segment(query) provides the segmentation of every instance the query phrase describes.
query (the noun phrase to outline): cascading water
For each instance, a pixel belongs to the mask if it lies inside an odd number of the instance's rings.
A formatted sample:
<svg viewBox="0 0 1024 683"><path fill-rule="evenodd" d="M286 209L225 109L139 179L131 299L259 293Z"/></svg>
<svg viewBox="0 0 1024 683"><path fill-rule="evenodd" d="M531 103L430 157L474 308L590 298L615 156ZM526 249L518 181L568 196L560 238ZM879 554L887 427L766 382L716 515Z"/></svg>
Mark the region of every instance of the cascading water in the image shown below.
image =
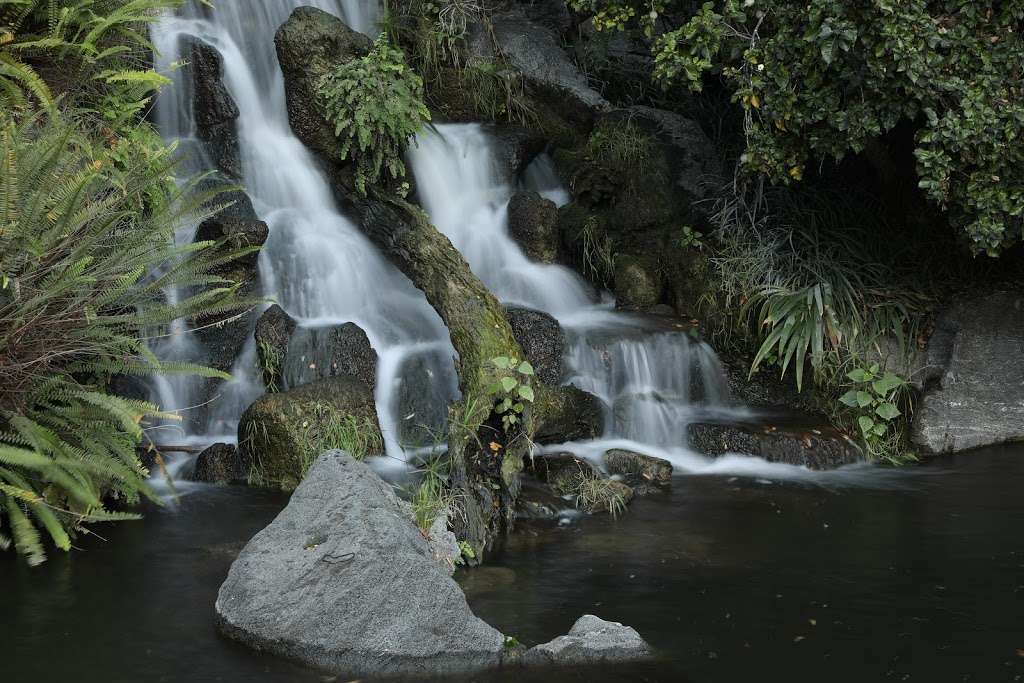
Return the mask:
<svg viewBox="0 0 1024 683"><path fill-rule="evenodd" d="M441 320L409 281L381 257L351 221L339 212L329 187L310 152L292 135L287 116L283 80L273 47L274 33L296 7L309 4L344 17L351 26L369 33L378 15L366 2L324 0L267 0L222 3L214 10L194 3L175 16L165 16L153 31L162 71L182 58L182 39L191 35L218 50L223 60L224 83L241 112L237 122L244 186L258 215L268 224L271 234L259 257L263 294L279 303L303 327L320 328L353 321L365 331L378 355L377 406L388 455L402 457L399 406L404 375L417 374L431 378L430 385L417 387L434 403L447 404L457 393L452 360L454 353ZM233 437L241 411L263 391L255 375L255 344L250 340L234 367L234 380L222 388L206 428L192 437L202 442ZM190 89L181 77L158 108L158 123L165 138L183 141L199 168L210 166L196 140ZM187 409L196 396L195 383L165 384L159 397L165 408ZM196 356L193 336L179 329L162 351L167 354ZM182 239L192 239L192 230L183 231ZM418 423L423 416L401 415Z"/></svg>
<svg viewBox="0 0 1024 683"><path fill-rule="evenodd" d="M508 234L507 206L515 188L497 164L493 143L482 126L471 124L439 125L421 134L409 154L421 201L436 225L464 255L473 270L503 303L541 310L557 318L567 333L566 381L599 397L606 407L605 436L599 443L575 448L582 453L600 455L604 447L616 443L656 452L685 467L706 462L686 451L686 425L696 420L736 415L737 409L728 405L726 377L711 347L681 331L647 318L614 311L574 273L564 267L531 262ZM568 202L568 194L558 183L549 160L542 156L524 171L524 184L560 205Z"/></svg>
<svg viewBox="0 0 1024 683"><path fill-rule="evenodd" d="M316 330L352 321L364 329L378 354L377 406L388 455L404 460L402 421L426 422L436 429L444 417L444 406L458 396L451 343L441 320L409 281L382 258L355 226L338 210L328 184L311 154L289 130L282 76L273 50L273 35L295 7L308 3L336 14L368 33L377 15L354 0L264 0L258 3L227 2L213 11L197 3L161 21L154 32L162 72L181 58L184 37L191 36L208 43L223 56L224 82L241 112L237 124L244 185L258 215L270 226L270 236L259 257L263 294L277 301L316 340ZM603 449L618 444L668 457L686 470L707 466L707 461L686 450L686 425L695 419L729 413L723 372L711 348L681 331L644 317L617 312L577 275L564 267L531 262L507 233L507 209L516 184L498 166L492 140L479 124L439 125L421 134L408 155L421 203L483 281L504 303L541 310L557 318L567 333L566 381L597 395L606 405L606 433L598 442L572 445L579 454L599 456ZM201 443L232 439L242 410L264 390L256 375L254 342L250 339L234 366L234 379L223 386L205 425L188 438ZM196 136L189 83L177 73L177 82L158 108L158 122L166 138L180 141L192 160L190 171L213 167ZM549 159L541 155L524 173L521 183L562 206L570 197L559 183ZM164 407L181 410L193 405L199 395L195 382L161 379L156 396ZM195 359L200 351L194 335L179 325L158 350L165 357ZM423 411L399 410L411 395ZM182 231L179 239L191 241L195 227Z"/></svg>

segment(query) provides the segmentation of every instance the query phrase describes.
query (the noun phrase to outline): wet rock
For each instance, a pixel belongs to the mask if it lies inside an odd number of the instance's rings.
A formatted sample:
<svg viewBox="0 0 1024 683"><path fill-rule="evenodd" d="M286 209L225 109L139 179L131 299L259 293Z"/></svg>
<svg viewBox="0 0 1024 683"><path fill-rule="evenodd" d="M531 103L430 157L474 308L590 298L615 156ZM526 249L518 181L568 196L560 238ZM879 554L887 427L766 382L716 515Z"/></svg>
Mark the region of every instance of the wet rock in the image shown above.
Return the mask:
<svg viewBox="0 0 1024 683"><path fill-rule="evenodd" d="M560 234L558 223L558 208L553 202L540 196L536 191L520 191L513 195L508 206L508 226L510 235L519 245L531 260L543 263L552 264L559 261Z"/></svg>
<svg viewBox="0 0 1024 683"><path fill-rule="evenodd" d="M508 306L506 310L506 315L516 340L522 348L526 358L533 367L538 378L547 384L558 385L561 380L563 372L563 359L565 348L565 335L558 321L552 316L544 312L518 307Z"/></svg>
<svg viewBox="0 0 1024 683"><path fill-rule="evenodd" d="M652 485L663 486L671 483L673 469L671 463L664 459L620 449L611 449L604 453L603 460L606 468L610 474L622 476L626 482L635 489L640 486L647 487Z"/></svg>
<svg viewBox="0 0 1024 683"><path fill-rule="evenodd" d="M617 663L653 659L654 652L635 629L616 622L605 621L593 615L583 615L573 626L567 635L559 637L547 643L533 647L524 656L524 663L531 666L550 665L562 666L602 662L607 663Z"/></svg>
<svg viewBox="0 0 1024 683"><path fill-rule="evenodd" d="M614 289L618 306L629 309L646 310L659 303L664 283L657 262L653 257L641 255L620 254L616 256L614 267Z"/></svg>
<svg viewBox="0 0 1024 683"><path fill-rule="evenodd" d="M254 334L259 362L265 387L270 391L276 391L284 388L283 374L284 358L286 357L291 337L298 324L278 304L273 304L265 310L256 322Z"/></svg>
<svg viewBox="0 0 1024 683"><path fill-rule="evenodd" d="M797 465L819 470L831 469L863 460L860 451L850 439L830 429L815 430L798 432L764 429L725 424L696 423L688 426L688 433L691 447L700 452L715 457L730 453L758 456L768 461Z"/></svg>
<svg viewBox="0 0 1024 683"><path fill-rule="evenodd" d="M590 121L596 113L610 108L609 103L589 85L587 79L562 48L556 32L533 21L517 6L504 11L494 12L491 16L492 32L482 25L471 26L470 50L478 58L491 59L495 57L494 43L507 61L522 74L533 90L539 93L566 118L582 122Z"/></svg>
<svg viewBox="0 0 1024 683"><path fill-rule="evenodd" d="M252 463L253 471L251 479L255 484L287 490L294 489L302 479L308 467L322 450L340 446L339 425L344 424L347 431L358 430L364 444L380 444L382 440L376 414L373 392L365 383L352 376L335 376L278 393L268 393L256 400L242 415L238 429L238 441L243 457Z"/></svg>
<svg viewBox="0 0 1024 683"><path fill-rule="evenodd" d="M333 127L312 103L318 101L317 88L320 77L338 65L368 54L372 47L370 38L348 27L341 19L314 7L304 6L296 8L289 18L278 30L275 36L276 51L284 76L288 113L292 130L301 141L328 160L340 165L345 164Z"/></svg>
<svg viewBox="0 0 1024 683"><path fill-rule="evenodd" d="M212 216L203 221L197 229L194 241L224 241L223 249L227 252L263 246L269 235L269 228L266 223L259 219L247 194L240 190L230 190L219 194L214 200L217 205L223 207ZM250 280L255 278L255 269L258 263L259 251L254 251L220 267L220 273L231 273L243 266L250 271L245 278Z"/></svg>
<svg viewBox="0 0 1024 683"><path fill-rule="evenodd" d="M523 478L521 488L516 507L516 514L518 519L535 520L551 520L557 518L561 511L574 505L555 492L548 486L529 476Z"/></svg>
<svg viewBox="0 0 1024 683"><path fill-rule="evenodd" d="M431 445L445 429L449 405L456 400L458 393L458 379L447 351L435 351L413 355L406 358L399 372L398 402L399 431L403 443L422 446Z"/></svg>
<svg viewBox="0 0 1024 683"><path fill-rule="evenodd" d="M458 585L435 558L428 543L390 487L367 466L339 451L322 453L279 516L249 542L231 568L215 602L219 628L226 635L249 646L347 676L429 675L443 676L497 667L503 658L503 635L473 615Z"/></svg>
<svg viewBox="0 0 1024 683"><path fill-rule="evenodd" d="M190 55L189 71L191 76L193 114L198 135L204 142L208 153L217 168L234 181L241 179L242 173L236 124L240 112L223 82L223 66L220 54L210 45L193 37L182 38L185 48L181 53Z"/></svg>
<svg viewBox="0 0 1024 683"><path fill-rule="evenodd" d="M515 183L529 164L544 150L547 143L543 136L534 131L519 125L504 124L487 127L494 141L496 160L500 166L506 179L511 183Z"/></svg>
<svg viewBox="0 0 1024 683"><path fill-rule="evenodd" d="M596 396L572 386L565 386L546 393L545 399L553 404L545 411L545 415L550 416L539 428L533 439L537 444L549 444L592 439L600 435L603 429L604 413L602 403Z"/></svg>
<svg viewBox="0 0 1024 683"><path fill-rule="evenodd" d="M1007 291L957 301L937 318L935 331L929 343L927 365L941 370L941 375L926 388L914 414L911 439L922 451L929 454L957 452L993 444L1024 440L1024 295Z"/></svg>
<svg viewBox="0 0 1024 683"><path fill-rule="evenodd" d="M572 28L574 21L565 0L518 0L517 4L530 20L561 35L566 33Z"/></svg>
<svg viewBox="0 0 1024 683"><path fill-rule="evenodd" d="M529 458L527 466L531 473L539 480L547 483L556 490L561 489L558 485L558 480L584 477L589 478L602 478L602 473L586 460L568 452L536 454Z"/></svg>
<svg viewBox="0 0 1024 683"><path fill-rule="evenodd" d="M284 362L284 377L286 386L295 387L320 379L342 375L354 376L372 389L376 384L377 355L364 330L354 323L345 323L341 325L322 328L297 328L291 336Z"/></svg>
<svg viewBox="0 0 1024 683"><path fill-rule="evenodd" d="M234 444L215 443L204 450L198 455L192 477L194 481L216 484L246 483L249 476L249 467Z"/></svg>
<svg viewBox="0 0 1024 683"><path fill-rule="evenodd" d="M634 491L632 487L618 480L604 479L589 479L581 483L577 492L577 506L591 513L609 513L615 516L621 513L634 497Z"/></svg>

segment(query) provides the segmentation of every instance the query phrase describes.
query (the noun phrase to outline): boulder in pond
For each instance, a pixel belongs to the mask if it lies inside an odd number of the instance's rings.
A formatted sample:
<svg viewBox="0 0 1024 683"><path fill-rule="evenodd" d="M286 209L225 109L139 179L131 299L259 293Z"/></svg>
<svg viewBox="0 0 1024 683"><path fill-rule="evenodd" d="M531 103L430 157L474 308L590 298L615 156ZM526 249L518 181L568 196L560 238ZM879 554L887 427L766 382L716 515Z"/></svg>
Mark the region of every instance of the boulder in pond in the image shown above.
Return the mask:
<svg viewBox="0 0 1024 683"><path fill-rule="evenodd" d="M563 358L566 344L565 335L558 321L552 316L544 312L520 307L508 306L505 310L512 332L539 379L548 384L557 386L562 378L563 370Z"/></svg>
<svg viewBox="0 0 1024 683"><path fill-rule="evenodd" d="M215 443L205 449L198 455L192 477L193 481L216 484L226 484L245 483L249 476L249 467L235 445L224 443Z"/></svg>
<svg viewBox="0 0 1024 683"><path fill-rule="evenodd" d="M498 667L505 651L503 635L472 614L463 594L412 520L407 508L370 467L337 450L319 456L281 514L247 544L232 566L217 596L216 609L219 627L224 634L252 647L347 676L429 675L445 676Z"/></svg>
<svg viewBox="0 0 1024 683"><path fill-rule="evenodd" d="M1010 292L999 292L956 302L937 317L935 331L929 343L926 367L939 369L938 378L926 386L913 418L911 441L927 454L957 452L994 444L1024 440L1024 294Z"/></svg>
<svg viewBox="0 0 1024 683"><path fill-rule="evenodd" d="M548 264L553 264L559 261L559 249L561 241L558 219L558 209L554 202L541 196L536 192L524 190L514 194L508 203L508 228L511 236L531 260Z"/></svg>
<svg viewBox="0 0 1024 683"><path fill-rule="evenodd" d="M695 423L688 426L689 441L692 448L706 455L716 457L730 453L757 456L769 461L796 465L818 470L832 469L863 460L860 450L850 438L829 427L817 428L799 431L716 423Z"/></svg>
<svg viewBox="0 0 1024 683"><path fill-rule="evenodd" d="M256 400L242 415L238 429L238 442L244 456L252 465L251 481L256 484L290 490L297 486L318 454L327 449L344 446L359 458L382 451L382 439L376 413L373 392L365 383L352 376L336 376L277 393L268 393Z"/></svg>
<svg viewBox="0 0 1024 683"><path fill-rule="evenodd" d="M655 656L652 649L636 630L620 623L607 621L593 615L584 615L577 620L567 635L561 636L549 642L531 648L523 657L524 663L533 666L562 666L599 663L624 663L651 659Z"/></svg>

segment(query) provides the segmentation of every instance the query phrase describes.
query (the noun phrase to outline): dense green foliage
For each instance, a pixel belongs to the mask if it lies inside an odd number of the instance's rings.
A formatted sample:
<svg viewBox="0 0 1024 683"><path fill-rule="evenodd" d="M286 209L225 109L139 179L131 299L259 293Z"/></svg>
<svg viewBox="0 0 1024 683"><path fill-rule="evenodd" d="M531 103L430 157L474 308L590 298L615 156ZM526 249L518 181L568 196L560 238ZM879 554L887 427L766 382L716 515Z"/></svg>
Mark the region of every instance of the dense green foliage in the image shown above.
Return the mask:
<svg viewBox="0 0 1024 683"><path fill-rule="evenodd" d="M576 0L576 7L594 13L597 28L624 28L637 22L651 34L662 29L665 17L673 27L654 39L655 77L666 85L682 82L699 91L710 74L720 75L746 113L746 151L742 160L747 168L786 182L800 179L812 158L841 158L849 152L861 152L870 142L905 121L913 124L919 185L966 235L975 251L993 254L1021 239L1024 226L1024 182L1017 171L1024 160L1024 75L1020 66L1024 45L1024 2L970 2L962 0L874 0L870 2L763 0L722 0L697 6L689 1Z"/></svg>
<svg viewBox="0 0 1024 683"><path fill-rule="evenodd" d="M165 147L153 129L137 119L164 78L141 65L150 48L144 26L157 9L177 6L179 0L16 0L0 5L0 288L0 548L12 545L34 565L46 559L41 530L64 551L86 523L132 517L109 507L111 501L130 503L151 495L137 451L150 418L174 419L147 402L113 395L108 388L114 378L162 373L223 374L189 364L160 362L147 347L147 340L164 334L170 322L181 317L237 310L236 285L212 273L218 266L240 255L211 249L212 243L174 245L173 232L214 208L215 195L194 192L195 183L175 184L173 149ZM164 294L169 287L181 288L187 294L174 304Z"/></svg>
<svg viewBox="0 0 1024 683"><path fill-rule="evenodd" d="M335 134L340 140L342 158L354 157L356 164L356 187L365 194L367 183L378 183L385 171L394 181L405 176L403 154L410 140L431 117L423 101L423 81L405 62L402 52L390 45L386 37L381 34L369 55L339 65L320 80L318 91L325 114L335 127Z"/></svg>

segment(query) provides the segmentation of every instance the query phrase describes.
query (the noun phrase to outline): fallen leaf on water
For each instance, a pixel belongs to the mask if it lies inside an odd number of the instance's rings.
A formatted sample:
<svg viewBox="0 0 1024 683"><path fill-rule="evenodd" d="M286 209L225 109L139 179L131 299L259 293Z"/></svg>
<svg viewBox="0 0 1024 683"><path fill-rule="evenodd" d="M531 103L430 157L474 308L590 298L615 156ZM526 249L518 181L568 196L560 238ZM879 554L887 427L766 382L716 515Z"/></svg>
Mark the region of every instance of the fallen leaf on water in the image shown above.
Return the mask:
<svg viewBox="0 0 1024 683"><path fill-rule="evenodd" d="M490 449L495 452L499 451L501 449L501 445L498 443L493 441L489 443L489 445Z"/></svg>
<svg viewBox="0 0 1024 683"><path fill-rule="evenodd" d="M804 640L805 640L805 636L796 636L793 641L794 643L798 643Z"/></svg>

